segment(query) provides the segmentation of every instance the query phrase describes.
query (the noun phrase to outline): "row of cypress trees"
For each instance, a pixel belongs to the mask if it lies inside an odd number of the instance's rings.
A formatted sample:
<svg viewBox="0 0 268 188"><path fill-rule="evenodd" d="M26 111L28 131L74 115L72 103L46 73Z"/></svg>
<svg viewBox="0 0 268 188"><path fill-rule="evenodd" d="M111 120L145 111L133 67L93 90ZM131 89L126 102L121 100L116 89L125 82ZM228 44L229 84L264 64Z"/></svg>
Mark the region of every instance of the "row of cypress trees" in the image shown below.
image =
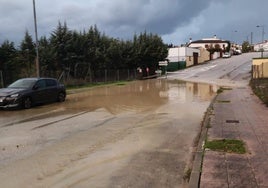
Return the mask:
<svg viewBox="0 0 268 188"><path fill-rule="evenodd" d="M158 61L165 59L167 57L168 47L158 35L145 32L138 34L134 34L133 39L129 40L117 39L106 35L100 32L96 25L92 26L86 31L80 31L70 30L65 22L64 25L59 21L57 28L51 33L49 37L43 36L39 39L39 51L40 73L41 76L51 76L53 72L54 77L64 70L68 70L72 77L79 77L79 74L74 75L75 66L78 64L83 64L90 68L92 72L105 69L137 69L137 67L145 68L149 66L151 74L157 69ZM9 83L21 77L30 77L35 76L36 69L35 68L35 44L31 35L26 30L24 38L17 48L14 43L7 40L0 45L0 70L5 80L5 83Z"/></svg>

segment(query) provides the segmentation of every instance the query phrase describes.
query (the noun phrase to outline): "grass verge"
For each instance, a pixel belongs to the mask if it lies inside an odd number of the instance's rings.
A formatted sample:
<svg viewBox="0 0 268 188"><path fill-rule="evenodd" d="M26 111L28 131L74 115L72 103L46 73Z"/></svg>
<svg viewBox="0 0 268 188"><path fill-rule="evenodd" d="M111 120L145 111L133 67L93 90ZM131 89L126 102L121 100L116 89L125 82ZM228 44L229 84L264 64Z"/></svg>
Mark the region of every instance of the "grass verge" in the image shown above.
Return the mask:
<svg viewBox="0 0 268 188"><path fill-rule="evenodd" d="M189 182L191 175L192 169L188 168L184 173L183 178L183 180Z"/></svg>
<svg viewBox="0 0 268 188"><path fill-rule="evenodd" d="M207 148L214 151L218 151L232 153L245 154L246 152L246 150L244 142L240 140L228 139L223 139L221 140L217 140L207 141L205 144L205 148Z"/></svg>
<svg viewBox="0 0 268 188"><path fill-rule="evenodd" d="M222 87L221 87L217 90L217 94L219 94L223 92L225 90L232 90L232 88Z"/></svg>
<svg viewBox="0 0 268 188"><path fill-rule="evenodd" d="M117 81L115 82L105 82L101 83L103 82L95 83L84 84L78 85L70 85L66 87L68 90L75 89L88 88L100 86L115 85L125 85L129 82L125 81Z"/></svg>
<svg viewBox="0 0 268 188"><path fill-rule="evenodd" d="M255 95L256 95L263 101L266 106L268 106L268 79L253 79L250 81L250 85Z"/></svg>

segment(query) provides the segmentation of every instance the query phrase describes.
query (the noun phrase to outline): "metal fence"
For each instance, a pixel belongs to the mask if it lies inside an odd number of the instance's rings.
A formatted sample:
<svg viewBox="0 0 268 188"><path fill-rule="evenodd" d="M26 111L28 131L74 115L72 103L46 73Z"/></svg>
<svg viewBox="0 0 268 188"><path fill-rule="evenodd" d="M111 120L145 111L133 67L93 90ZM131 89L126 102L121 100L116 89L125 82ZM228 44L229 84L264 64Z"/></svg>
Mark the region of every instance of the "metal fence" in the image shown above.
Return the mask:
<svg viewBox="0 0 268 188"><path fill-rule="evenodd" d="M119 81L128 80L132 80L136 79L137 71L135 70L98 70L100 71L93 72L92 81L95 82L108 82Z"/></svg>
<svg viewBox="0 0 268 188"><path fill-rule="evenodd" d="M4 87L3 73L0 69L0 88Z"/></svg>
<svg viewBox="0 0 268 188"><path fill-rule="evenodd" d="M268 106L268 78L264 78L260 79L251 79L250 84L255 94Z"/></svg>
<svg viewBox="0 0 268 188"><path fill-rule="evenodd" d="M17 79L13 77L15 76L13 75L17 75L13 72L11 71L4 71L0 70L0 88L4 87L8 85L14 81Z"/></svg>
<svg viewBox="0 0 268 188"><path fill-rule="evenodd" d="M87 71L86 74L78 74L74 75L74 72L71 71L67 69L61 72L57 71L42 71L41 74L42 77L52 77L57 79L61 82L67 85L81 85L89 83L104 83L120 81L126 81L133 80L137 79L138 74L136 69L115 69L117 70L112 69L108 69L93 71ZM10 72L4 72L0 70L0 88L8 85L17 79L24 77L22 76L15 76L9 77L4 75L11 75L14 73Z"/></svg>

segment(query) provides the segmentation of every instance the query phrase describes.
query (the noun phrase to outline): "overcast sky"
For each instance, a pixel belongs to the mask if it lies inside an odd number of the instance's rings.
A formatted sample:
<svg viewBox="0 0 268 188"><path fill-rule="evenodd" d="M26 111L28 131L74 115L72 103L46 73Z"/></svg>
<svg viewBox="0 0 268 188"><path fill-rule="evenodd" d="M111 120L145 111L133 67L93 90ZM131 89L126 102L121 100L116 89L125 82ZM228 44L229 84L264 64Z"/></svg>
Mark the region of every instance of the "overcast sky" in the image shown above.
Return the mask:
<svg viewBox="0 0 268 188"><path fill-rule="evenodd" d="M96 25L100 31L111 37L123 39L132 39L133 35L145 31L160 35L165 43L179 45L188 42L189 38L196 40L211 37L215 35L220 39L229 40L241 43L247 39L251 42L251 31L253 34L253 43L261 42L262 38L262 27L255 27L258 25L264 26L264 30L268 32L268 0L164 0L35 0L36 5L38 32L38 36L49 36L52 31L57 27L59 21L63 23L66 22L69 29L80 31L86 30L91 26ZM19 44L23 38L27 29L34 39L33 0L0 0L0 45L5 39ZM268 34L264 33L264 39L267 39Z"/></svg>

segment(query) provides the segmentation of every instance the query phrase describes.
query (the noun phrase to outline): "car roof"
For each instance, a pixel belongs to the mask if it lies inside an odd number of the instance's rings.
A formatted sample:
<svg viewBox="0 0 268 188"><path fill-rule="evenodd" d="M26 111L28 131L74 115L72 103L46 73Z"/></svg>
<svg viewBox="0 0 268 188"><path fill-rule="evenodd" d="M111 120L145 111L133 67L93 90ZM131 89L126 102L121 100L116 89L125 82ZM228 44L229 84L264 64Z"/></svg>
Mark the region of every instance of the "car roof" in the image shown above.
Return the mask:
<svg viewBox="0 0 268 188"><path fill-rule="evenodd" d="M42 77L30 77L28 78L21 78L21 80L38 80L47 79L58 80L54 78Z"/></svg>

